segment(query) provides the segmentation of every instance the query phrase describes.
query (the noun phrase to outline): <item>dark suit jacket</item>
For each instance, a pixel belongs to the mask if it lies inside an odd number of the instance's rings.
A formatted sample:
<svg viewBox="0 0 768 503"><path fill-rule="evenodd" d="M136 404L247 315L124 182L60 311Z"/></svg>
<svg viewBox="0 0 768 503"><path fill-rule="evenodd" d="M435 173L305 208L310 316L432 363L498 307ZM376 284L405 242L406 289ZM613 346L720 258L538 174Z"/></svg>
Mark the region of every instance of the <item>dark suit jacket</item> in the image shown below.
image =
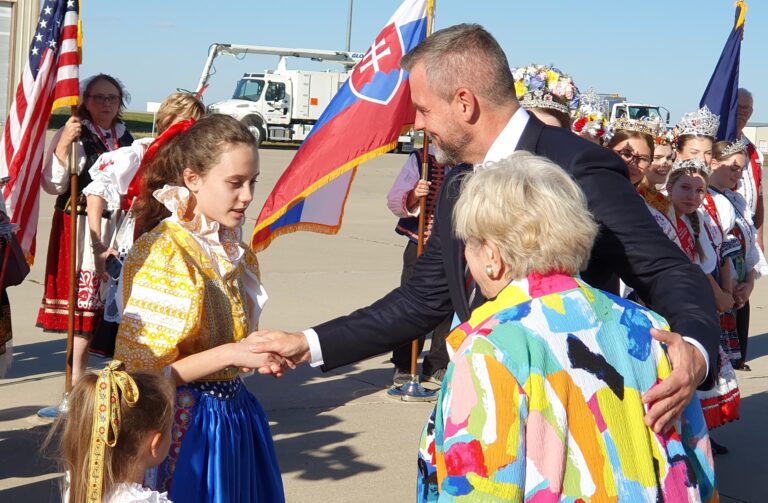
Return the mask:
<svg viewBox="0 0 768 503"><path fill-rule="evenodd" d="M629 180L626 165L611 151L582 139L565 129L545 126L532 115L522 134L517 148L549 158L572 176L586 194L589 207L601 227L587 270L581 275L590 285L616 294L619 277L636 291L649 307L666 317L674 331L700 342L709 354L710 368L716 367L720 329L711 287L699 267L691 263L681 250L663 234ZM455 311L463 322L469 318L470 311L464 286L464 269L463 244L452 236L452 211L460 190L461 179L471 168L466 166L453 169L445 180L438 201L432 233L424 252L417 262L407 284L394 290L370 306L314 327L321 344L325 371L389 351L430 331L449 314ZM703 386L711 382L711 371Z"/></svg>

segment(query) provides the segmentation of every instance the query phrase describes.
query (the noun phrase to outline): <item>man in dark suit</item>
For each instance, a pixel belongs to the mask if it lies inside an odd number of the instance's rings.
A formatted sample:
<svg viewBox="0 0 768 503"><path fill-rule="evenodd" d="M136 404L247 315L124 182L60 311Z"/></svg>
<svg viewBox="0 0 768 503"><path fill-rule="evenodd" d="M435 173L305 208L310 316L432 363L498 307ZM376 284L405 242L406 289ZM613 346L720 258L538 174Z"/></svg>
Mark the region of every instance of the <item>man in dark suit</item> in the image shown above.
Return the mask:
<svg viewBox="0 0 768 503"><path fill-rule="evenodd" d="M256 334L269 340L252 344L251 350L278 352L295 364L308 361L329 370L386 352L431 330L452 311L464 322L480 299L470 305L462 243L452 237L452 210L459 193L461 177L477 165L505 158L517 149L548 157L571 175L583 189L601 230L583 278L595 287L616 292L619 278L637 291L650 307L667 317L674 332L658 332L653 335L666 344L674 369L672 376L652 389L644 398L651 406L645 421L659 431L677 417L693 395L697 385L710 383L709 362L715 363L720 330L711 289L703 273L661 232L629 181L626 165L612 152L580 138L565 129L548 127L526 113L516 101L514 83L504 52L493 37L479 25L459 25L436 32L402 59L402 67L410 72L411 97L417 112L415 128L427 130L436 148L439 162L467 165L454 169L445 181L439 197L433 232L424 254L418 260L409 281L370 306L301 332L291 334L278 331Z"/></svg>

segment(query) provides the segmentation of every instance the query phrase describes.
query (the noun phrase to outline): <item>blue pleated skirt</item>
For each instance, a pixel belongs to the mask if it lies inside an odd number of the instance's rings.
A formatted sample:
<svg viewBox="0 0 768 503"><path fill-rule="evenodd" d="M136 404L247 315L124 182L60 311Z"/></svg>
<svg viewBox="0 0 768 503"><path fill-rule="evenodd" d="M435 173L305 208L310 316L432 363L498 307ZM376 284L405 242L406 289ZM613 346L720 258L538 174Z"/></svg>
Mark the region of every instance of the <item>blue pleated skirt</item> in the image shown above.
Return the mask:
<svg viewBox="0 0 768 503"><path fill-rule="evenodd" d="M285 498L278 464L266 415L254 395L250 393L239 378L233 381L199 382L177 388L177 402L169 458L158 468L159 486L168 490L171 501L211 503L252 502L283 502Z"/></svg>

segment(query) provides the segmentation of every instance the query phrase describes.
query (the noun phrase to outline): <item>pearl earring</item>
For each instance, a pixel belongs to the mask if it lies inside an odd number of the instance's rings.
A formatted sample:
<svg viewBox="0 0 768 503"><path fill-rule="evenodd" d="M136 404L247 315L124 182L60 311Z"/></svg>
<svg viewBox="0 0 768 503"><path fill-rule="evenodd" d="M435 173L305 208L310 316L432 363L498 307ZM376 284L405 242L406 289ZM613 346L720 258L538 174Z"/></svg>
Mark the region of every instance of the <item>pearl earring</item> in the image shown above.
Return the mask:
<svg viewBox="0 0 768 503"><path fill-rule="evenodd" d="M494 271L492 266L491 265L487 265L485 269L485 271L488 277L492 279L494 276Z"/></svg>

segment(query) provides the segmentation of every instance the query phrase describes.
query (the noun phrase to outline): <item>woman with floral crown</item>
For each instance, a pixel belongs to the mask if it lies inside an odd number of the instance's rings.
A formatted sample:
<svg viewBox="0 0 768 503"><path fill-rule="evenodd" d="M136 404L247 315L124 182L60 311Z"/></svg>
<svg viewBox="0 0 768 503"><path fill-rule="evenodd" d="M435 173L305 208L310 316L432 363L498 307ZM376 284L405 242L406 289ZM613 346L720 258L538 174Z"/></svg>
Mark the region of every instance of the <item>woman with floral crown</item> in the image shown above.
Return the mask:
<svg viewBox="0 0 768 503"><path fill-rule="evenodd" d="M521 106L533 114L538 119L548 125L571 129L570 109L575 107L579 92L571 77L550 65L533 65L512 69L517 97Z"/></svg>

